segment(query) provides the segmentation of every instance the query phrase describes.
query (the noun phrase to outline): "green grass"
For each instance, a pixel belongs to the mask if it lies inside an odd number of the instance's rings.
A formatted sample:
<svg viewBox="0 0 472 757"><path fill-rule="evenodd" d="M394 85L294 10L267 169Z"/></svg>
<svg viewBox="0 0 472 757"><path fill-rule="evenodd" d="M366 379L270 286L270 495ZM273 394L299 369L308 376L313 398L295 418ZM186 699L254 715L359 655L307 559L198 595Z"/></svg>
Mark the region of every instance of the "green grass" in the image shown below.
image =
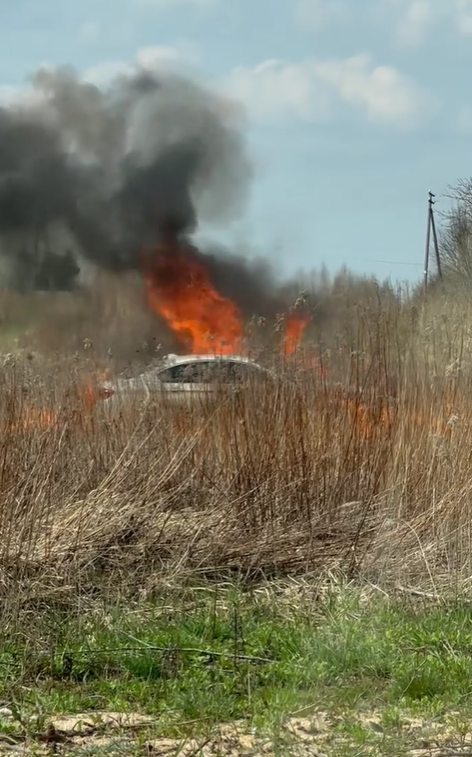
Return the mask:
<svg viewBox="0 0 472 757"><path fill-rule="evenodd" d="M73 613L52 607L38 614L32 626L13 627L0 635L0 695L24 723L34 715L35 728L44 727L53 715L110 710L147 713L155 718L154 734L178 737L194 735L235 720L246 722L246 726L280 735L282 724L291 716L328 712L333 719L329 730L346 745L384 744L385 749L399 748L404 713L444 721L445 713L455 712L459 722L472 708L472 606L458 601L425 609L376 596L367 596L352 588L335 586L319 598L314 591L294 592L276 587L246 592L235 587L201 588L183 590L130 606L88 606ZM4 730L13 731L20 723L4 723ZM371 723L365 713L376 713L376 721Z"/></svg>

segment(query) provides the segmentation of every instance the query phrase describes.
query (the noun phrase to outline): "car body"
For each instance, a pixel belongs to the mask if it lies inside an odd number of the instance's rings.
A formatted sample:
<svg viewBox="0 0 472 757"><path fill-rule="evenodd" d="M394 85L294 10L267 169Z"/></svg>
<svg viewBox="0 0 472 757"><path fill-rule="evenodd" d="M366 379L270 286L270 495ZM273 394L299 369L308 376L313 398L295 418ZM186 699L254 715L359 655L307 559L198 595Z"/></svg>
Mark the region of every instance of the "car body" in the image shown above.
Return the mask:
<svg viewBox="0 0 472 757"><path fill-rule="evenodd" d="M132 397L146 401L164 401L178 404L185 403L194 403L200 399L206 398L228 388L233 390L245 384L271 377L272 373L249 358L236 355L182 355L168 355L159 366L144 372L136 377L105 382L101 387L100 396L109 407Z"/></svg>

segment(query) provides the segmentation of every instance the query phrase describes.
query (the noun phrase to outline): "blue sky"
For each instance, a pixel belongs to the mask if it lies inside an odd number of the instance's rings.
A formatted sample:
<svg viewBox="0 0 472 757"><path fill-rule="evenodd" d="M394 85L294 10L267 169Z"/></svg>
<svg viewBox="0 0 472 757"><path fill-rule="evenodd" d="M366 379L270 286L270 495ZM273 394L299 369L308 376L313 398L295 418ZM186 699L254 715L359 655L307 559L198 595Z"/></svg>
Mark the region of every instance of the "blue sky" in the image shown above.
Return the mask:
<svg viewBox="0 0 472 757"><path fill-rule="evenodd" d="M0 5L0 92L15 91L39 65L71 64L96 82L132 63L174 65L208 81L245 106L249 146L257 168L245 215L228 231L214 233L272 257L288 272L315 269L325 263L331 272L346 264L355 271L373 273L380 278L414 279L421 275L429 188L438 195L438 210L447 204L441 196L449 184L472 175L472 105L470 75L472 60L472 0L82 0L78 3L61 0L18 0Z"/></svg>

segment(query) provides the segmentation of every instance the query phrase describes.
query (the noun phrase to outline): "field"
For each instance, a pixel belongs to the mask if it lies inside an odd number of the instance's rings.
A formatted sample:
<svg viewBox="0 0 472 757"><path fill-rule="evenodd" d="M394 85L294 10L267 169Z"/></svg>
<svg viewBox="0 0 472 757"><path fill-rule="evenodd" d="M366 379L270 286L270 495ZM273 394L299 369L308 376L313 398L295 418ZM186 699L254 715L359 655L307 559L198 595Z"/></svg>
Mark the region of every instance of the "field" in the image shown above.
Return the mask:
<svg viewBox="0 0 472 757"><path fill-rule="evenodd" d="M77 754L472 755L471 714L472 632L470 601L472 498L471 309L467 299L434 292L426 303L414 296L345 277L323 297L323 318L314 318L297 350L281 357L277 325L256 321L248 325L250 343L260 362L276 367L278 377L270 391L253 387L180 412L130 401L113 418L101 413L94 390L101 378L149 364L171 345L153 333L155 321L141 308L133 286L105 280L81 295L0 295L1 343L0 574L0 751Z"/></svg>

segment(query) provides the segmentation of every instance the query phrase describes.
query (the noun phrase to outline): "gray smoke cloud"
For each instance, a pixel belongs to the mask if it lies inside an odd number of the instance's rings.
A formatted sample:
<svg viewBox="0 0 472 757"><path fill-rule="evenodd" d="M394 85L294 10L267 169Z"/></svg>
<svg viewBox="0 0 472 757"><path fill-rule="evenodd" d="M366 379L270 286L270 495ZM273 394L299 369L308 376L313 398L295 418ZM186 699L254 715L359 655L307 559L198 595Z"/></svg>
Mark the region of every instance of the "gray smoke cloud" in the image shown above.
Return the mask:
<svg viewBox="0 0 472 757"><path fill-rule="evenodd" d="M242 210L252 172L242 136L223 101L205 88L180 76L167 73L158 76L143 72L119 77L104 89L82 81L71 68L41 70L31 80L35 95L30 104L0 108L0 252L16 269L33 265L45 244L55 244L58 237L53 230L64 227L80 254L98 266L116 271L138 268L143 247L158 239L160 229L172 227L178 234L189 235L196 229L199 218L206 221L225 221ZM21 246L8 243L11 239L22 239Z"/></svg>

